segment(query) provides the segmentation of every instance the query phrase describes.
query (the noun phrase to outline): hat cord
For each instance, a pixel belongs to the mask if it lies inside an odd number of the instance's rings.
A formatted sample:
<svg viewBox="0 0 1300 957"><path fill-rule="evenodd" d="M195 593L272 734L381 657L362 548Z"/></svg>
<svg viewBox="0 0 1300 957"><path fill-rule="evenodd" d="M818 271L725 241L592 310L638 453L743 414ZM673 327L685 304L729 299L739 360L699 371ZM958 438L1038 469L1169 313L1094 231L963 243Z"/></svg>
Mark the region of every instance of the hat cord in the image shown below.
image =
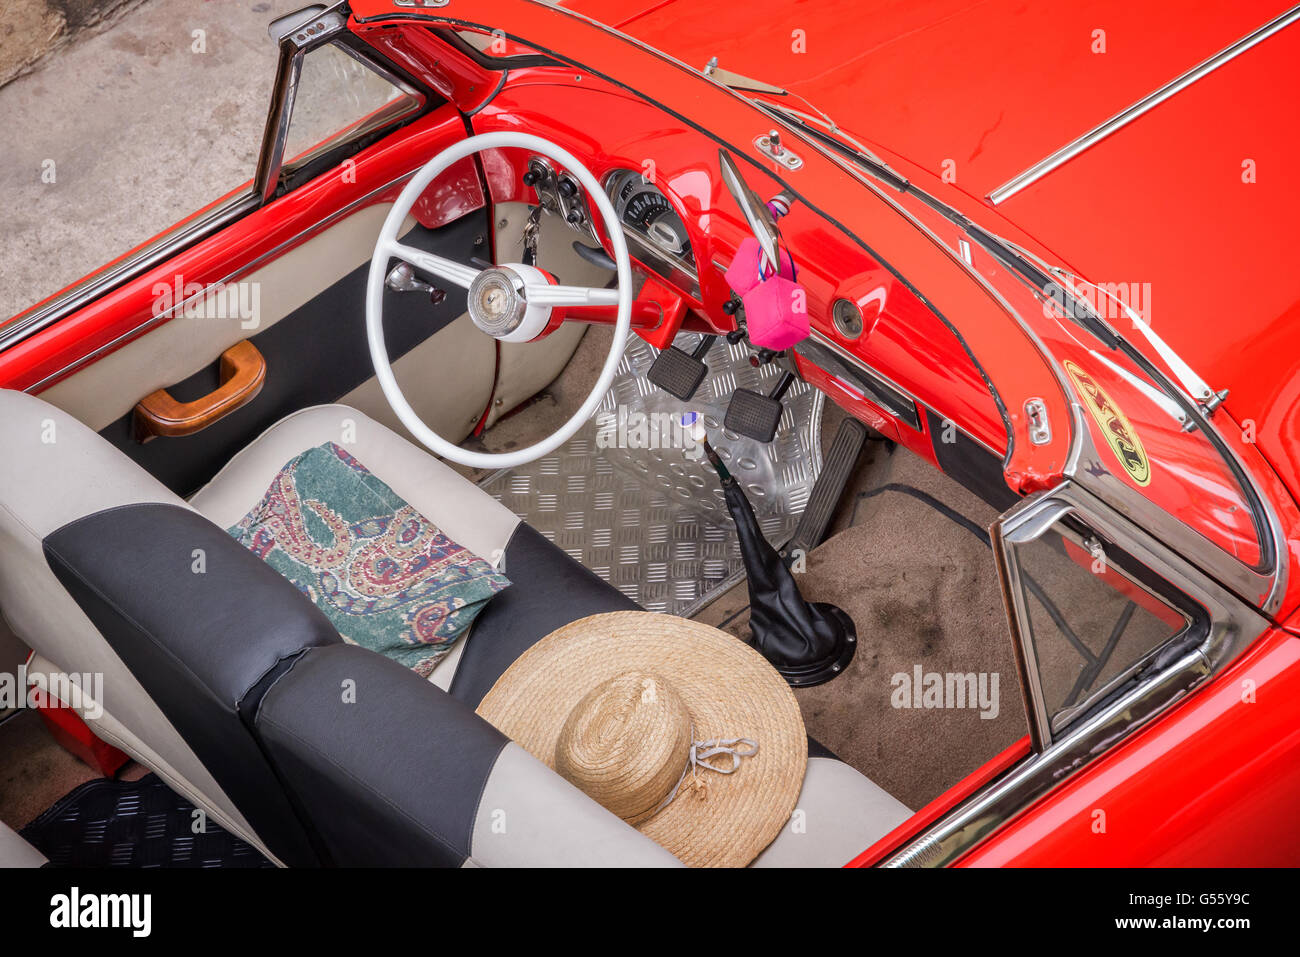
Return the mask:
<svg viewBox="0 0 1300 957"><path fill-rule="evenodd" d="M694 741L694 728L692 724L691 733L692 742L687 763L678 781L663 800L649 816L653 817L669 805L679 792L688 774L698 782L697 768L703 768L720 774L729 775L737 771L743 758L755 755L758 749L757 742L749 738L712 739L701 741ZM709 763L709 759L721 755L731 756L730 767L720 767ZM748 746L741 749L740 745Z"/></svg>

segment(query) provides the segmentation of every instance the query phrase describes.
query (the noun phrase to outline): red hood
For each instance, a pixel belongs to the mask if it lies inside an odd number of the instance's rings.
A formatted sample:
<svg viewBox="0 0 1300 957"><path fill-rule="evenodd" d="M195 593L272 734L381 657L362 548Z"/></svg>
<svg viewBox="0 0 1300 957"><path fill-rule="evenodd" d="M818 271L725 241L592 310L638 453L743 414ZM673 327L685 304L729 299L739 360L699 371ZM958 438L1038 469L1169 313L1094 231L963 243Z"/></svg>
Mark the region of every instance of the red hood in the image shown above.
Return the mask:
<svg viewBox="0 0 1300 957"><path fill-rule="evenodd" d="M717 55L721 67L789 89L806 99L864 142L939 176L955 174L953 204L970 209L996 187L1289 8L1290 0L1258 0L1230 6L1215 0L1160 4L1097 0L1069 5L1025 3L1021 0L753 0L743 5L743 25L729 3L709 12L678 0L578 0L566 4L698 68ZM997 211L1052 251L1061 262L1093 283L1128 283L1149 296L1152 327L1215 389L1230 389L1226 409L1253 437L1293 491L1300 490L1300 302L1291 262L1294 224L1300 220L1300 190L1295 187L1294 158L1300 151L1293 64L1300 61L1300 23L1268 38L999 206ZM1256 183L1242 182L1245 160L1254 160Z"/></svg>

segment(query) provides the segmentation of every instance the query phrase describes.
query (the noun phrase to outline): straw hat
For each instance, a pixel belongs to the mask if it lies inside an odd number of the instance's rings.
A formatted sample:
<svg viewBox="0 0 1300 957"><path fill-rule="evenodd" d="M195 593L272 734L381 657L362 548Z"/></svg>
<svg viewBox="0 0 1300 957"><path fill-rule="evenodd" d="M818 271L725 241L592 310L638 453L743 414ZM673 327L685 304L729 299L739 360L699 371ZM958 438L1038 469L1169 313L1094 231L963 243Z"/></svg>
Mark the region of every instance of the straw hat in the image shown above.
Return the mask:
<svg viewBox="0 0 1300 957"><path fill-rule="evenodd" d="M796 806L807 764L807 738L800 711L788 684L765 659L745 643L710 626L667 615L644 612L615 612L582 618L550 633L516 660L484 698L477 712L533 755L691 866L745 866L777 836Z"/></svg>

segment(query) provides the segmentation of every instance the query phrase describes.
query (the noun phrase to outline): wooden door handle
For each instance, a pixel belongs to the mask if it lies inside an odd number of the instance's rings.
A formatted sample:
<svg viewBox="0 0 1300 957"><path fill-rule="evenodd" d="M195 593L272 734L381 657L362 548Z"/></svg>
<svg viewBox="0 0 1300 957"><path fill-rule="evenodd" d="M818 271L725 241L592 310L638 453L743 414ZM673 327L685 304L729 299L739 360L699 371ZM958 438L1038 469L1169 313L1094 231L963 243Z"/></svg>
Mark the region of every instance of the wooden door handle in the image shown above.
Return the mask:
<svg viewBox="0 0 1300 957"><path fill-rule="evenodd" d="M242 340L226 350L220 357L220 386L206 396L190 402L179 402L165 389L160 389L143 398L134 408L135 437L139 442L146 442L156 437L187 436L201 431L249 402L258 395L265 381L266 363L260 351L248 340Z"/></svg>

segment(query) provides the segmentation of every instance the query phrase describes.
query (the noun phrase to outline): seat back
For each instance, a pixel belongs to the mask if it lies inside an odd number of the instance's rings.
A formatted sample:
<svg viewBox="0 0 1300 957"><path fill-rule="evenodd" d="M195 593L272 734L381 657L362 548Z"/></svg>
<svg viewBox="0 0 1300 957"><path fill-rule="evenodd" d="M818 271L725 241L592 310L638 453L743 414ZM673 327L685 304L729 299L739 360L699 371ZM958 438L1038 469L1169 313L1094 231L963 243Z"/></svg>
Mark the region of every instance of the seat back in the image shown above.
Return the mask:
<svg viewBox="0 0 1300 957"><path fill-rule="evenodd" d="M17 636L64 673L103 676L86 690L102 688L102 701L83 697L81 712L102 737L156 771L173 788L220 823L286 863L313 863L317 857L252 735L239 719L238 706L262 679L303 648L340 640L328 621L293 586L93 432L46 402L17 392L0 390L0 585L0 608Z"/></svg>
<svg viewBox="0 0 1300 957"><path fill-rule="evenodd" d="M390 659L355 645L335 645L306 651L263 697L254 722L267 753L298 801L334 863L344 866L676 866L676 858L596 803L500 733L461 702Z"/></svg>

